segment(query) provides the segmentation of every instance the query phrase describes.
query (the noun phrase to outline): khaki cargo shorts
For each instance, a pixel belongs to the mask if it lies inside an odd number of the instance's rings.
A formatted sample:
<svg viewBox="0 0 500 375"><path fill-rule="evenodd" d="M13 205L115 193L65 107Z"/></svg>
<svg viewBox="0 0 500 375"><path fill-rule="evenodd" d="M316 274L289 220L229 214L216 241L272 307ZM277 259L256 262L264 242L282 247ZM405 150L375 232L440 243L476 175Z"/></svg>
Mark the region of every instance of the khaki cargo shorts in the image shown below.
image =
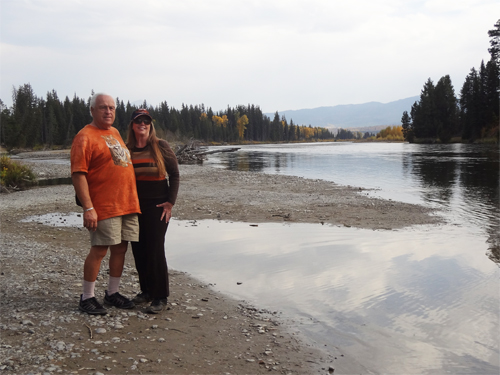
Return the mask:
<svg viewBox="0 0 500 375"><path fill-rule="evenodd" d="M114 217L99 221L98 220L97 229L95 232L90 231L91 246L110 246L119 244L123 241L136 242L139 240L139 229L138 216L136 213L127 215Z"/></svg>

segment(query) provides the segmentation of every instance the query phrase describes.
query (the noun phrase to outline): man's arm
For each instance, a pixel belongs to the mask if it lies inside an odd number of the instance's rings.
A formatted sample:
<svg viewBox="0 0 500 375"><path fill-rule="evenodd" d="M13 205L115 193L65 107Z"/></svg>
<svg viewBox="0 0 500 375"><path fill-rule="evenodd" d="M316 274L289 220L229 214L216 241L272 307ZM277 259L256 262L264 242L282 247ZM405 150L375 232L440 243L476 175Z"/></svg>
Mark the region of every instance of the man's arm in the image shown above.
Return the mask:
<svg viewBox="0 0 500 375"><path fill-rule="evenodd" d="M89 230L95 231L97 228L97 221L98 217L96 211L93 207L89 191L86 173L82 172L73 172L72 175L72 180L75 191L78 198L82 204L84 210L83 217L83 226Z"/></svg>

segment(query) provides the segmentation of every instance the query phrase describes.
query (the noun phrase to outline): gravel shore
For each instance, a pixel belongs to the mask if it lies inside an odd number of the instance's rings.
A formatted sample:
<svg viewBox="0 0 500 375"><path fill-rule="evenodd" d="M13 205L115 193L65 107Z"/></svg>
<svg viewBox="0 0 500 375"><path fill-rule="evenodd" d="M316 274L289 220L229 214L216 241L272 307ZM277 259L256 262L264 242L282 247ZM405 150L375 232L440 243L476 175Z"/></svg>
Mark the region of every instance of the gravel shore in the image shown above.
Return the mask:
<svg viewBox="0 0 500 375"><path fill-rule="evenodd" d="M292 323L279 320L279 312L264 311L216 292L212 286L203 284L183 272L171 270L171 294L168 310L158 315L147 315L142 305L128 312L111 308L107 316L93 317L78 312L77 305L81 290L83 261L89 248L88 232L77 226L51 226L36 222L23 220L34 215L56 214L64 221L64 214L80 211L74 202L74 192L71 185L57 185L0 195L1 213L1 319L0 370L14 374L72 373L77 374L133 374L142 373L165 374L258 374L265 373L296 374L327 373L335 368L335 373L370 373L359 367L354 359L343 356L341 348L330 348L326 351L311 346L295 332ZM428 208L367 197L363 189L335 185L329 182L257 173L225 171L206 167L181 165L181 187L177 203L173 211L174 220L216 219L252 222L287 221L349 226L387 231L415 225L440 223L442 219ZM31 166L40 178L58 178L71 176L67 165L22 160L27 155L20 155L20 161ZM138 281L131 252L128 252L121 289L124 295L133 296L138 292ZM97 282L97 297L102 299L107 280L107 260L105 260ZM68 157L63 152L49 157Z"/></svg>
<svg viewBox="0 0 500 375"><path fill-rule="evenodd" d="M442 223L443 219L432 209L418 205L370 197L368 190L358 187L338 185L332 182L279 175L270 175L262 173L229 171L196 165L180 165L181 181L178 199L172 215L177 219L184 220L217 219L247 222L292 222L317 223L369 229L392 230L411 226ZM69 165L51 164L43 163L42 158L35 162L26 162L23 158L49 157L54 158L68 158L67 151L53 151L48 157L46 152L19 154L20 160L33 168L40 179L70 177Z"/></svg>

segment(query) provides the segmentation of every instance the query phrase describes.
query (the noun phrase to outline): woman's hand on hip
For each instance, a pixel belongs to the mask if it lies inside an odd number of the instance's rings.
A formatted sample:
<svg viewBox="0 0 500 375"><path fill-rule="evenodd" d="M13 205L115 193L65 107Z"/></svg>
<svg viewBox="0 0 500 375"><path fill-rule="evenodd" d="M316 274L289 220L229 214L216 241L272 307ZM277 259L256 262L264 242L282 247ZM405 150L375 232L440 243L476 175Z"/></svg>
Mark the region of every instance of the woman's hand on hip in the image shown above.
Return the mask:
<svg viewBox="0 0 500 375"><path fill-rule="evenodd" d="M163 209L163 211L160 220L161 221L162 221L164 217L167 224L171 218L171 213L173 205L169 202L164 202L166 203L158 204L157 207L162 207Z"/></svg>

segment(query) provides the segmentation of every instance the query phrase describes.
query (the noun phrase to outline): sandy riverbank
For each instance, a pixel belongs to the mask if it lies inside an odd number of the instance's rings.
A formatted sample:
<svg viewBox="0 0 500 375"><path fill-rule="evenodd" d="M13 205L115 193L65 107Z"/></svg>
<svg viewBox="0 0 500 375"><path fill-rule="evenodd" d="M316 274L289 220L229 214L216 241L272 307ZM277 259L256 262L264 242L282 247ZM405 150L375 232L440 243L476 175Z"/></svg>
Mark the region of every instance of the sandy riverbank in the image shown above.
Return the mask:
<svg viewBox="0 0 500 375"><path fill-rule="evenodd" d="M131 311L120 311L113 308L107 316L95 318L77 312L77 303L81 288L81 268L88 249L88 234L79 227L53 227L31 222L19 222L29 216L50 213L65 213L77 211L72 186L65 185L33 189L0 196L1 212L1 327L0 368L9 373L64 373L87 374L103 373L120 374L150 373L241 374L276 373L293 374L327 373L330 366L336 373L370 373L360 367L354 359L343 356L341 348L312 348L294 332L292 322L281 321L278 312L262 311L243 302L233 300L182 272L171 271L170 309L156 316L144 314L142 306ZM440 218L427 209L419 206L370 198L359 188L338 186L328 182L281 176L272 176L256 173L222 171L199 166L181 166L181 190L174 211L175 220L217 219L251 222L282 221L320 223L386 230L422 224L439 223ZM121 291L131 297L138 291L137 274L129 251ZM41 178L69 177L69 166L30 162ZM103 294L107 277L104 266L98 280L97 293Z"/></svg>
<svg viewBox="0 0 500 375"><path fill-rule="evenodd" d="M318 223L370 229L392 230L416 225L437 224L443 221L433 210L422 206L370 197L367 190L352 186L342 186L331 182L278 175L267 175L262 173L229 171L195 165L180 165L181 182L178 200L173 212L174 217L181 220L220 219L247 222L291 222ZM39 178L47 178L70 177L69 165L58 165L35 162L24 162L33 167ZM23 158L30 157L68 157L67 151L25 153L17 155Z"/></svg>

